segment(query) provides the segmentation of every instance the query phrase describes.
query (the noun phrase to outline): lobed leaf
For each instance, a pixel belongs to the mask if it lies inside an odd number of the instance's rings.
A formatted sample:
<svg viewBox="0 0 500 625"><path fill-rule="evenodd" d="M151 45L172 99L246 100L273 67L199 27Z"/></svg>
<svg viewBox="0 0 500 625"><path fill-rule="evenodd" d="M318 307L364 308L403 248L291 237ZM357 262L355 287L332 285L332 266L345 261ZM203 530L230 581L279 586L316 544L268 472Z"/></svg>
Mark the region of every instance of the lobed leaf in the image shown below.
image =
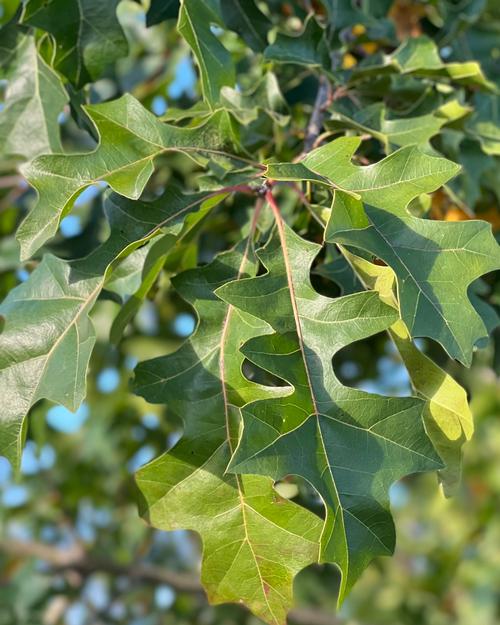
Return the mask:
<svg viewBox="0 0 500 625"><path fill-rule="evenodd" d="M60 134L58 117L67 101L68 96L58 76L44 60L39 53L33 35L23 30L19 30L15 24L9 23L0 30L0 65L3 77L9 80L5 96L5 106L0 115L0 141L2 145L2 156L16 156L28 161L40 154L61 151Z"/></svg>
<svg viewBox="0 0 500 625"><path fill-rule="evenodd" d="M0 314L4 322L0 338L0 386L6 401L0 420L0 454L5 455L15 467L19 466L23 441L23 433L26 414L38 400L44 398L62 404L70 410L75 411L85 396L85 383L88 364L95 341L95 333L89 314L98 296L116 264L161 231L170 238L164 248L174 245L177 238L225 195L202 193L188 196L172 187L154 202L135 202L114 196L109 197L105 207L111 230L109 239L84 259L69 262L47 255L26 281L11 291L0 307Z"/></svg>
<svg viewBox="0 0 500 625"><path fill-rule="evenodd" d="M274 625L284 625L287 612L292 604L292 581L297 572L317 559L321 520L306 510L281 498L273 488L269 478L248 475L236 476L227 473L226 469L237 442L240 406L257 397L275 397L282 393L282 389L264 387L248 381L242 374L243 355L239 350L240 345L253 336L269 331L266 323L221 301L213 292L224 283L255 274L256 267L249 239L230 252L221 254L208 266L187 271L174 278L174 287L196 310L199 320L195 333L176 353L139 364L136 370L135 391L152 403L165 403L170 410L182 417L184 424L183 438L170 451L139 470L136 478L141 494L140 511L154 526L164 530L191 529L199 533L203 542L202 581L211 603L242 601L259 617Z"/></svg>
<svg viewBox="0 0 500 625"><path fill-rule="evenodd" d="M105 2L98 0L28 0L25 6L22 19L23 23L42 29L51 34L56 41L54 67L65 76L78 88L101 77L105 69L113 62L128 53L128 43L116 16L116 9L120 0L109 0Z"/></svg>
<svg viewBox="0 0 500 625"><path fill-rule="evenodd" d="M326 241L360 248L385 261L396 273L401 314L412 336L425 336L438 340L452 357L470 366L474 346L488 335L488 330L483 320L469 300L467 293L469 285L482 275L500 267L500 250L492 235L489 224L479 221L451 223L436 222L413 217L405 207L422 193L432 192L458 172L459 166L446 159L427 155L414 146L403 147L377 163L363 167L354 165L351 159L361 140L353 137L342 137L309 153L299 164L270 164L266 175L276 179L304 179L304 169L328 181L336 191L331 216L325 236Z"/></svg>
<svg viewBox="0 0 500 625"><path fill-rule="evenodd" d="M424 416L426 431L440 457L446 466L438 471L439 477L446 495L452 495L460 483L462 447L472 437L474 429L472 413L469 406L465 389L440 367L415 346L403 321L399 319L389 328L389 333L407 369L413 387L418 396L427 401ZM395 294L396 276L390 267L375 265L343 249L344 255L366 287L377 291L384 302L398 309L398 304Z"/></svg>
<svg viewBox="0 0 500 625"><path fill-rule="evenodd" d="M23 167L22 171L28 181L38 192L38 202L20 226L17 235L21 248L21 258L26 259L36 252L46 241L56 233L60 219L68 213L79 193L89 185L99 182L105 182L117 193L132 199L139 197L153 172L153 160L159 155L169 151L183 152L192 156L195 152L216 153L232 142L231 123L225 111L216 112L200 126L184 128L163 124L130 95L125 95L117 100L104 104L87 106L86 111L99 133L100 143L94 151L86 154L42 155Z"/></svg>
<svg viewBox="0 0 500 625"><path fill-rule="evenodd" d="M332 368L332 356L346 345L386 329L396 320L397 314L392 308L382 303L376 293L359 293L332 300L314 292L309 280L310 268L320 246L302 240L277 217L277 232L258 256L267 270L266 275L231 282L217 289L217 295L240 310L266 321L275 332L250 339L242 346L242 352L251 362L285 380L294 389L284 397L258 400L244 406L242 410L244 426L242 437L230 465L231 470L238 473L258 473L278 479L290 474L302 476L310 482L319 493L326 507L326 519L321 538L321 561L336 562L342 573L339 601L343 599L361 573L374 556L391 554L394 547L394 527L388 507L388 489L392 482L410 473L440 468L441 464L424 430L422 419L423 402L414 398L386 398L345 387L337 380Z"/></svg>
<svg viewBox="0 0 500 625"><path fill-rule="evenodd" d="M177 29L193 51L199 67L203 94L206 101L211 108L219 102L221 88L225 86L234 87L236 79L234 65L230 54L222 44L212 30L212 25L222 23L221 11L218 0L181 0L181 7L178 22Z"/></svg>

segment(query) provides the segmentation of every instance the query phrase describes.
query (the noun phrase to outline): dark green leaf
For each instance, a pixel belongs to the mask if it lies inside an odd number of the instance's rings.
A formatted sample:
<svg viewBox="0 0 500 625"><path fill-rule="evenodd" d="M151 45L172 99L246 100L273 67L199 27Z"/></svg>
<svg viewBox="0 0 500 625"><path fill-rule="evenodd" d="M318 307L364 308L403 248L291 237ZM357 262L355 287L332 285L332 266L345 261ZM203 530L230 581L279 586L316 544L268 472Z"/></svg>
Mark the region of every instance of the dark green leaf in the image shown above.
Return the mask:
<svg viewBox="0 0 500 625"><path fill-rule="evenodd" d="M109 0L105 2L98 0L29 0L24 9L23 22L49 32L56 40L54 67L69 79L75 86L80 87L101 77L107 67L115 60L127 54L129 46L116 16L116 10L119 0Z"/></svg>
<svg viewBox="0 0 500 625"><path fill-rule="evenodd" d="M321 539L321 560L337 563L342 573L339 601L343 599L373 556L391 554L394 546L394 528L388 508L388 488L393 481L409 473L439 468L440 462L425 433L421 417L423 403L413 398L385 398L345 387L337 380L332 368L332 356L343 347L389 327L397 317L394 309L382 303L376 293L359 293L334 300L321 296L313 290L309 280L310 267L320 247L303 240L277 218L277 232L259 256L268 273L260 277L231 282L216 291L219 296L242 311L265 320L275 332L251 339L242 348L244 355L258 366L285 380L292 388L285 397L255 401L242 408L244 424L243 435L230 466L236 472L265 474L278 479L290 474L300 475L308 480L319 493L326 507L327 515Z"/></svg>
<svg viewBox="0 0 500 625"><path fill-rule="evenodd" d="M272 27L272 23L257 7L254 0L220 0L221 6L221 13L228 28L238 33L252 50L256 52L261 52L267 45L267 33Z"/></svg>

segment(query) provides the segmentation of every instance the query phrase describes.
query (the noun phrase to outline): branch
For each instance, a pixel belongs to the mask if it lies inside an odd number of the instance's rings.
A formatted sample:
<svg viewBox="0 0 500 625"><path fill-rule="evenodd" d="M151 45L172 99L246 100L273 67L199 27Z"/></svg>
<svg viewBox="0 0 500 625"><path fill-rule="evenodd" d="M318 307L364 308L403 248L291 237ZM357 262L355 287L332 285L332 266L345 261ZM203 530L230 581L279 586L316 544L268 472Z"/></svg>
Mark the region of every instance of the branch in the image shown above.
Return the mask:
<svg viewBox="0 0 500 625"><path fill-rule="evenodd" d="M326 107L332 96L330 82L322 75L319 80L319 86L311 116L305 132L303 154L304 155L311 151L321 131L325 110Z"/></svg>
<svg viewBox="0 0 500 625"><path fill-rule="evenodd" d="M124 565L105 558L95 558L87 554L79 544L69 548L61 549L54 546L32 541L5 540L0 542L0 551L11 556L23 558L33 557L42 560L51 566L54 572L75 571L83 576L87 576L98 571L118 576L123 576L146 583L157 584L167 584L177 591L196 595L205 596L204 590L196 577L189 574L170 571L160 566L137 562ZM311 608L296 608L289 613L288 618L290 624L301 625L343 625L340 620L326 612Z"/></svg>

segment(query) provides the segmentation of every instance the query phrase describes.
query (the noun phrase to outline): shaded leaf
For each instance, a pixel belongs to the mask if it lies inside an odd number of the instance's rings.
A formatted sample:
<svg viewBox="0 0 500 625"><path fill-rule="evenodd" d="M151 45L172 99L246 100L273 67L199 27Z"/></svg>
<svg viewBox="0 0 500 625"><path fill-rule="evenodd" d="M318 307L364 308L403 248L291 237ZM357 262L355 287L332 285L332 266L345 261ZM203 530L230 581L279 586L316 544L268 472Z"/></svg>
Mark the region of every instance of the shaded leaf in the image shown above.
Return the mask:
<svg viewBox="0 0 500 625"><path fill-rule="evenodd" d="M262 13L253 0L220 0L221 13L228 28L236 32L254 52L261 52L267 45L267 33L272 28L272 24L268 17Z"/></svg>
<svg viewBox="0 0 500 625"><path fill-rule="evenodd" d="M139 471L136 478L141 494L140 512L156 527L167 530L192 529L199 533L203 541L202 582L212 603L239 601L245 603L257 616L274 625L284 625L287 611L292 605L292 579L300 569L317 560L321 521L311 513L281 498L273 489L271 479L247 475L238 477L225 472L237 440L239 416L238 407L253 398L275 396L283 391L277 388L266 388L248 381L242 374L243 357L238 348L245 340L269 330L267 324L224 303L215 296L214 290L228 281L254 274L257 267L251 256L251 243L249 239L234 251L220 255L209 266L186 271L173 280L179 293L194 306L199 318L196 333L174 354L142 363L136 369L135 391L152 403L164 403L184 420L184 436L175 447Z"/></svg>
<svg viewBox="0 0 500 625"><path fill-rule="evenodd" d="M473 114L467 124L467 129L470 134L480 142L483 150L486 154L496 155L500 155L500 113L499 111L500 99L498 95L494 95L476 94L474 101L475 109Z"/></svg>
<svg viewBox="0 0 500 625"><path fill-rule="evenodd" d="M331 66L330 58L324 30L316 21L312 16L306 22L302 33L294 36L286 35L282 33L278 33L275 42L267 47L264 54L266 59L276 61L282 63L293 63L301 65L316 66L322 67L328 70Z"/></svg>
<svg viewBox="0 0 500 625"><path fill-rule="evenodd" d="M190 214L199 211L205 211L222 199L225 195L209 194L184 195L173 187L154 202L146 203L134 202L115 196L108 198L105 207L111 230L109 239L84 259L68 262L47 254L26 282L11 291L0 307L0 314L5 321L0 337L0 387L7 402L0 418L0 454L5 455L15 466L19 466L25 417L32 405L42 398L62 404L72 411L76 410L85 396L85 380L89 360L95 340L95 332L88 314L116 264L158 233L160 229L170 237L170 245L174 244Z"/></svg>
<svg viewBox="0 0 500 625"><path fill-rule="evenodd" d="M200 76L204 98L211 108L219 102L220 92L223 86L234 86L236 78L234 65L230 54L222 44L212 30L211 25L221 23L221 14L218 0L181 0L181 8L177 27L178 31L184 38L193 51L200 71Z"/></svg>
<svg viewBox="0 0 500 625"><path fill-rule="evenodd" d="M424 431L421 415L423 403L415 398L387 398L344 387L333 374L332 356L345 346L388 328L398 318L394 309L382 303L376 293L359 293L334 300L322 296L313 290L309 279L310 267L320 247L300 238L277 217L277 233L258 255L268 272L262 276L228 283L216 291L219 296L239 309L265 320L274 329L274 334L256 337L246 342L241 351L251 362L285 380L294 389L282 398L253 401L242 409L244 424L243 434L230 466L233 471L268 475L276 479L292 474L301 475L313 485L325 503L327 514L321 540L321 560L338 564L342 573L339 601L343 599L373 556L391 554L394 546L394 527L388 508L388 488L393 481L411 472L437 469L441 464Z"/></svg>
<svg viewBox="0 0 500 625"><path fill-rule="evenodd" d="M56 39L54 67L71 81L78 88L101 77L107 67L114 61L128 53L128 43L116 16L116 10L119 0L109 0L105 2L98 0L29 0L24 9L23 22L49 32Z"/></svg>
<svg viewBox="0 0 500 625"><path fill-rule="evenodd" d="M180 0L152 0L152 1L146 15L146 24L148 27L170 19L177 19L180 8Z"/></svg>

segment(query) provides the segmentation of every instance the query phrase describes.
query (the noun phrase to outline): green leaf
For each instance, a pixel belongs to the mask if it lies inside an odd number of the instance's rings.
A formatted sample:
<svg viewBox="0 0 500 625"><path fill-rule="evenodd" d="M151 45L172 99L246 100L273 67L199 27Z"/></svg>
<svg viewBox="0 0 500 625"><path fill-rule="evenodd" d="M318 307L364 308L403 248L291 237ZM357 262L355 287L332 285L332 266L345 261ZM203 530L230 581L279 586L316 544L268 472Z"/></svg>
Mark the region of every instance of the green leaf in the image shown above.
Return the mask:
<svg viewBox="0 0 500 625"><path fill-rule="evenodd" d="M174 448L139 471L136 478L141 494L140 512L156 527L167 530L191 529L199 533L203 542L202 582L212 603L235 601L243 602L259 617L274 625L284 625L287 611L292 605L292 585L294 574L318 558L318 541L322 523L315 515L281 498L274 490L271 479L253 476L237 477L225 472L237 440L240 405L256 397L277 396L283 390L263 387L247 380L242 373L243 356L238 347L250 337L269 331L267 324L224 303L215 296L214 290L228 281L255 274L256 266L251 253L251 241L247 240L231 252L220 255L209 266L186 271L174 279L175 288L196 310L199 320L195 334L174 354L142 363L136 369L135 391L152 403L164 403L184 420L184 436Z"/></svg>
<svg viewBox="0 0 500 625"><path fill-rule="evenodd" d="M341 137L309 153L300 163L273 163L268 165L266 174L268 178L278 180L307 180L329 185L336 189L340 189L354 197L362 197L364 201L382 208L391 207L396 203L405 206L420 194L434 191L459 171L460 167L447 159L430 156L421 152L416 146L407 146L393 153L377 163L364 167L355 166L351 160L361 141L359 137Z"/></svg>
<svg viewBox="0 0 500 625"><path fill-rule="evenodd" d="M24 9L23 22L46 31L52 35L56 41L54 67L71 81L76 87L80 87L101 77L107 67L119 58L128 55L128 43L116 16L116 10L119 0L109 0L105 2L98 0L29 0Z"/></svg>
<svg viewBox="0 0 500 625"><path fill-rule="evenodd" d="M362 139L355 137L341 137L311 152L300 163L316 174L328 179L333 187L344 191L352 196L359 196L365 202L384 209L390 209L396 205L405 206L421 194L434 191L461 170L458 165L446 159L427 155L414 146L408 146L400 149L378 162L364 167L357 166L352 163L352 158Z"/></svg>
<svg viewBox="0 0 500 625"><path fill-rule="evenodd" d="M339 598L340 603L373 556L391 554L394 546L394 527L388 507L388 489L392 482L409 473L437 469L441 464L424 431L421 415L423 403L415 398L387 398L344 387L333 374L332 356L347 345L388 328L398 318L395 310L381 302L376 293L360 293L331 300L314 291L309 281L310 268L320 246L301 239L276 216L277 232L258 256L267 270L266 275L228 283L216 291L218 296L242 311L264 319L275 332L251 339L244 344L242 352L251 362L285 380L292 388L285 397L255 401L242 408L244 424L243 434L230 466L234 472L266 474L277 480L292 473L306 478L319 493L326 507L326 518L321 540L321 560L338 564L342 574Z"/></svg>
<svg viewBox="0 0 500 625"><path fill-rule="evenodd" d="M377 103L362 107L354 106L352 102L342 100L335 104L331 119L324 122L327 128L333 130L354 129L362 133L369 133L377 139L385 146L386 150L393 146L399 147L416 144L425 144L431 138L438 133L443 126L459 119L469 112L470 108L463 106L456 100L447 103L430 113L411 117L389 117L389 111L383 103Z"/></svg>
<svg viewBox="0 0 500 625"><path fill-rule="evenodd" d="M177 19L180 8L180 0L152 0L152 1L146 15L146 25L149 27L167 20L173 19Z"/></svg>
<svg viewBox="0 0 500 625"><path fill-rule="evenodd" d="M389 73L398 73L439 79L445 78L457 83L479 87L491 91L495 90L495 85L486 79L478 62L474 61L460 63L456 62L444 63L439 56L439 51L435 42L427 36L409 37L388 57L370 59L366 62L360 64L352 72L352 81L373 77L378 74Z"/></svg>
<svg viewBox="0 0 500 625"><path fill-rule="evenodd" d="M329 180L337 191L331 217L325 237L327 241L360 248L384 260L395 271L398 281L401 314L412 336L425 336L438 340L452 357L470 366L474 345L488 334L485 324L468 299L467 290L470 283L484 274L500 267L500 252L487 223L479 221L438 223L414 217L405 209L410 202L421 194L434 191L458 171L459 166L445 159L424 154L415 147L402 148L379 162L365 167L356 166L350 161L361 140L357 138L343 137L315 150L305 157L301 163L289 165L287 169L304 167ZM267 175L272 178L279 173L279 166L268 166Z"/></svg>
<svg viewBox="0 0 500 625"><path fill-rule="evenodd" d="M335 245L327 244L326 246L327 250L326 255L325 262L317 266L313 271L313 273L336 283L340 288L343 295L347 295L364 290L352 268L345 258L337 251Z"/></svg>
<svg viewBox="0 0 500 625"><path fill-rule="evenodd" d="M288 109L287 104L283 97L275 74L271 72L267 72L261 81L249 92L244 92L228 87L224 87L221 92L221 101L223 105L227 107L238 121L243 125L247 125L259 118L259 114L262 110L274 121L281 126L285 126L289 121Z"/></svg>
<svg viewBox="0 0 500 625"><path fill-rule="evenodd" d="M414 391L427 402L424 417L426 431L436 450L446 466L438 472L445 494L449 496L455 492L460 483L461 473L461 460L463 444L471 439L474 430L472 414L467 399L466 391L455 380L415 346L403 321L399 319L389 328L390 335L399 352L409 374ZM398 309L398 304L395 294L396 276L390 267L375 265L343 249L344 255L366 287L377 291L384 302Z"/></svg>
<svg viewBox="0 0 500 625"><path fill-rule="evenodd" d="M156 156L171 151L183 152L191 156L197 152L218 154L222 148L231 143L232 130L230 119L225 111L217 112L202 125L188 128L171 126L160 122L131 96L125 95L117 100L98 105L87 106L86 110L100 135L100 142L95 151L85 154L51 155L40 156L21 169L28 181L38 192L38 202L18 229L17 237L21 245L21 258L25 259L31 256L51 237L56 233L60 219L68 213L79 193L88 186L97 182L106 182L115 192L132 199L138 199L154 170L153 163Z"/></svg>
<svg viewBox="0 0 500 625"><path fill-rule="evenodd" d="M212 31L211 26L215 24L221 24L221 12L218 0L181 0L181 8L177 28L178 32L182 35L193 51L199 67L203 93L206 102L212 107L219 102L221 88L225 86L234 87L236 79L234 65L230 54Z"/></svg>
<svg viewBox="0 0 500 625"><path fill-rule="evenodd" d="M5 107L0 113L0 134L1 152L3 157L15 156L25 160L29 160L42 153L61 151L58 117L69 98L58 76L43 59L38 52L34 37L11 23L0 30L0 65L3 77L9 80L5 98Z"/></svg>
<svg viewBox="0 0 500 625"><path fill-rule="evenodd" d="M481 147L486 154L496 155L500 155L500 114L499 110L500 102L500 97L497 95L476 94L474 99L475 109L473 114L468 122L466 127L468 132L481 143Z"/></svg>
<svg viewBox="0 0 500 625"><path fill-rule="evenodd" d="M489 334L485 323L468 298L467 289L471 283L485 273L500 268L500 249L492 235L490 225L480 221L454 222L435 222L414 217L403 207L407 204L395 197L393 206L382 209L355 199L341 192L336 192L331 216L325 236L327 240L362 249L385 261L396 273L401 315L412 337L425 336L440 342L450 356L470 367L474 345Z"/></svg>
<svg viewBox="0 0 500 625"><path fill-rule="evenodd" d="M26 282L11 291L0 307L0 315L5 322L0 337L0 386L7 402L0 418L0 454L4 455L17 467L20 461L25 416L34 403L43 398L62 404L71 410L76 410L84 397L87 367L95 340L95 332L88 314L117 263L161 231L170 238L171 246L196 215L191 214L208 210L217 202L224 198L224 194L206 194L184 195L172 186L159 198L153 202L135 202L111 195L104 206L112 230L109 239L86 258L68 262L47 254Z"/></svg>
<svg viewBox="0 0 500 625"><path fill-rule="evenodd" d="M306 22L302 33L294 36L286 35L282 33L278 33L275 42L267 47L264 54L266 59L275 61L281 63L292 63L302 65L322 67L328 71L331 67L329 52L324 30L316 21L312 16Z"/></svg>
<svg viewBox="0 0 500 625"><path fill-rule="evenodd" d="M24 419L29 410L38 400L45 398L63 405L75 412L85 395L85 377L91 352L95 341L95 332L88 314L100 290L97 278L75 282L71 281L71 268L69 264L48 254L28 280L11 291L0 307L0 314L5 321L0 338L0 384L5 404L1 417L0 440L0 453L8 458L14 467L19 467L24 436Z"/></svg>
<svg viewBox="0 0 500 625"><path fill-rule="evenodd" d="M391 5L391 0L376 0L376 2L365 2L361 3L354 0L321 0L328 13L329 22L335 30L341 30L347 27L352 27L357 24L366 24L376 29L388 24L379 19L386 15Z"/></svg>
<svg viewBox="0 0 500 625"><path fill-rule="evenodd" d="M272 22L262 13L253 0L220 0L221 13L228 28L236 32L254 52L260 52L268 45L267 38L267 33L272 27Z"/></svg>

